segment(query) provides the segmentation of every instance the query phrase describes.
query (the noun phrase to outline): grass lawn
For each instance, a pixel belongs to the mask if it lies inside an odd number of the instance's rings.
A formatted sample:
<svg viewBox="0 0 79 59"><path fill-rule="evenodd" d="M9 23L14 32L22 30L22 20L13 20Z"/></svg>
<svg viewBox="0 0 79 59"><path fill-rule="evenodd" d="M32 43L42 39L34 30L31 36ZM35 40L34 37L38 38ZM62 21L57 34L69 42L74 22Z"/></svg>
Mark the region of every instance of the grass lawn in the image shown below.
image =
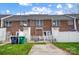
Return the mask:
<svg viewBox="0 0 79 59"><path fill-rule="evenodd" d="M5 44L7 45L0 46L0 55L24 55L28 54L28 53L32 47L34 45L32 44Z"/></svg>
<svg viewBox="0 0 79 59"><path fill-rule="evenodd" d="M47 44L44 42L35 42L37 43L32 43L20 44L8 44L1 46L0 47L0 55L27 55L31 49L34 44Z"/></svg>
<svg viewBox="0 0 79 59"><path fill-rule="evenodd" d="M60 48L70 52L71 53L77 55L79 55L79 42L75 43L52 43L55 45Z"/></svg>

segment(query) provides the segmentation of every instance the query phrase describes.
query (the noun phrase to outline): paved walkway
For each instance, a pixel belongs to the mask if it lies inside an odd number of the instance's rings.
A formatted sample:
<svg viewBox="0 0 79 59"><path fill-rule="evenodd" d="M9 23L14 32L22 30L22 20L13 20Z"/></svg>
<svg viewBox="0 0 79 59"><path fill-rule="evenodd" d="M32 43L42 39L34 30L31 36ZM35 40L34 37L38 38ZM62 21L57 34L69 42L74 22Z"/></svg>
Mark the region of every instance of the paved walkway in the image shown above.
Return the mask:
<svg viewBox="0 0 79 59"><path fill-rule="evenodd" d="M0 45L0 46L8 44L10 42L6 42L1 44Z"/></svg>
<svg viewBox="0 0 79 59"><path fill-rule="evenodd" d="M71 54L67 52L62 50L55 46L51 44L47 44L45 45L37 44L39 45L34 45L29 53L29 55L69 55Z"/></svg>

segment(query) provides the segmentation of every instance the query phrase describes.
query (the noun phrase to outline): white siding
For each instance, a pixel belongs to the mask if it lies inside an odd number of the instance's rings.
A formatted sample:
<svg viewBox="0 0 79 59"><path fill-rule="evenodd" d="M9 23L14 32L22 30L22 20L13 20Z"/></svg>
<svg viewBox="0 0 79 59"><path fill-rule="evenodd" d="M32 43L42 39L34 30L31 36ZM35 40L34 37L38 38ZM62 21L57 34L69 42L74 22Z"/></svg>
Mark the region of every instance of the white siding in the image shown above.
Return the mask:
<svg viewBox="0 0 79 59"><path fill-rule="evenodd" d="M29 40L30 42L31 36L31 31L30 33L31 29L30 27L24 27L24 30L25 36L28 42Z"/></svg>
<svg viewBox="0 0 79 59"><path fill-rule="evenodd" d="M6 40L6 28L0 28L0 41L3 42Z"/></svg>

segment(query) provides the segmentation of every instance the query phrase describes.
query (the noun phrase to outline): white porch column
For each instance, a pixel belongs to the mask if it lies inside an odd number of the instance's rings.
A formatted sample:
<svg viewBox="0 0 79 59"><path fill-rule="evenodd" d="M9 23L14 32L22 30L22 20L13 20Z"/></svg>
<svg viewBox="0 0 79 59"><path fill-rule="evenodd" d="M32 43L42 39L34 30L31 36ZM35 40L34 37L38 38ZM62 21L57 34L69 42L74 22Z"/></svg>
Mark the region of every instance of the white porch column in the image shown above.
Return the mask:
<svg viewBox="0 0 79 59"><path fill-rule="evenodd" d="M3 26L3 22L4 24L2 17L1 19L1 29Z"/></svg>
<svg viewBox="0 0 79 59"><path fill-rule="evenodd" d="M75 17L74 20L74 29L77 30L76 19Z"/></svg>

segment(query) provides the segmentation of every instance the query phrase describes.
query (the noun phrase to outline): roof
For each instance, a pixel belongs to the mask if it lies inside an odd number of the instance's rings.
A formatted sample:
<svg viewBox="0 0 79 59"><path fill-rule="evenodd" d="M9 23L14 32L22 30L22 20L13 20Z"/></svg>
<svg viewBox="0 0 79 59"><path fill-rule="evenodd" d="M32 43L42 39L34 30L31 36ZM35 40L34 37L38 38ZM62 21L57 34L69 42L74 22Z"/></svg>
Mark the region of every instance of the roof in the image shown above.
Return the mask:
<svg viewBox="0 0 79 59"><path fill-rule="evenodd" d="M0 15L0 19L4 17L8 16L10 15Z"/></svg>
<svg viewBox="0 0 79 59"><path fill-rule="evenodd" d="M5 20L16 21L20 21L24 20L22 21L30 19L35 20L47 20L45 19L49 20L47 19L58 20L72 20L72 18L71 17L67 17L69 16L73 16L78 18L79 20L79 14L72 14L59 15L53 15L41 14L34 14L30 15L13 15L13 16L6 19ZM0 15L1 18L3 16L1 15ZM67 16L65 15L69 15Z"/></svg>
<svg viewBox="0 0 79 59"><path fill-rule="evenodd" d="M76 17L78 20L79 18L79 14L65 14L69 16Z"/></svg>

